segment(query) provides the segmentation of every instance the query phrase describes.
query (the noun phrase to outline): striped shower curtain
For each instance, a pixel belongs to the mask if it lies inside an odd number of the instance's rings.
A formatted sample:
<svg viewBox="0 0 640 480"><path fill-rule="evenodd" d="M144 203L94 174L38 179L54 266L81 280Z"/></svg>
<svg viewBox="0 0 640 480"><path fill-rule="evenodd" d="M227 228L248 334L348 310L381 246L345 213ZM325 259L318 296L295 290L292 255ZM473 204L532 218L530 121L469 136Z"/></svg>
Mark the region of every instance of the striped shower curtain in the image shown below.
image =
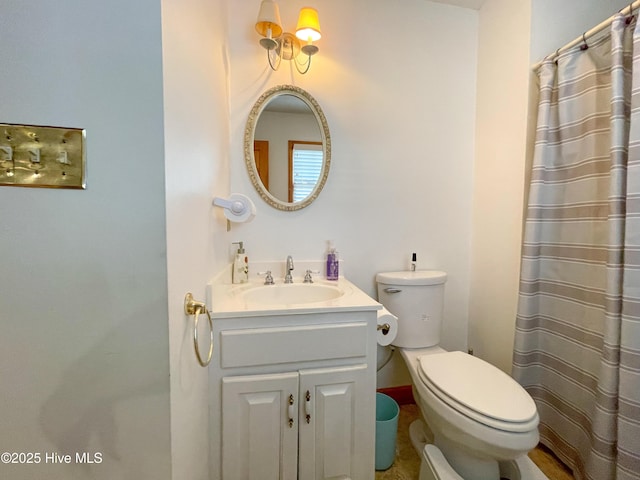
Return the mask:
<svg viewBox="0 0 640 480"><path fill-rule="evenodd" d="M577 480L640 479L640 31L634 20L618 14L609 30L589 40L588 50L573 49L560 54L556 62L545 59L538 72L540 86L537 132L523 247L513 366L513 375L533 397L540 413L540 439L571 467Z"/></svg>

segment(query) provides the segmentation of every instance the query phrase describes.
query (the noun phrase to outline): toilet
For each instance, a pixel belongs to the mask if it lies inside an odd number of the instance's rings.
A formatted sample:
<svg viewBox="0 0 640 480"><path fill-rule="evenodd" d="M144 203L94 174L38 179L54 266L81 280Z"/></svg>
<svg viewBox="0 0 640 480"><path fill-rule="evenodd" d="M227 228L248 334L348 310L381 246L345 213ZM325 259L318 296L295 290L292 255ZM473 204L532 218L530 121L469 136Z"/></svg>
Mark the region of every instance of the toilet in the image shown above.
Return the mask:
<svg viewBox="0 0 640 480"><path fill-rule="evenodd" d="M447 352L439 346L443 318L444 290L447 274L440 271L403 271L377 274L378 299L386 309L398 318L397 334L392 343L401 353L412 379L414 397L424 420L416 420L410 427L411 441L421 457L420 480L495 480L506 478L510 480L541 479L546 478L525 455L537 445L539 419L535 403L527 392L507 374L477 357L458 351Z"/></svg>

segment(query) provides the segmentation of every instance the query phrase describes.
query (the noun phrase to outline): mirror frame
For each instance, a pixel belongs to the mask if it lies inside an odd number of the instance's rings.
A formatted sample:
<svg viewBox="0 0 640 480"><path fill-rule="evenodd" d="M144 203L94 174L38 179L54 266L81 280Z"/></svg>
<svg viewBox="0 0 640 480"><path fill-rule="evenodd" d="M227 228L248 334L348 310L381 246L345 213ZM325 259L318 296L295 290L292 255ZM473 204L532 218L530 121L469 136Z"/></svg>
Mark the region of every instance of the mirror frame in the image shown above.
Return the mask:
<svg viewBox="0 0 640 480"><path fill-rule="evenodd" d="M307 207L317 198L324 186L329 174L331 159L331 142L328 124L325 116L318 102L307 91L292 85L279 85L268 90L258 98L249 114L245 129L244 142L244 150L245 162L250 179L256 190L265 202L274 208L285 211L295 211ZM263 185L258 175L254 157L254 141L255 129L261 113L266 107L271 99L282 95L291 95L300 99L308 106L318 122L322 139L323 149L323 165L319 180L311 194L302 201L294 202L285 202L272 195Z"/></svg>

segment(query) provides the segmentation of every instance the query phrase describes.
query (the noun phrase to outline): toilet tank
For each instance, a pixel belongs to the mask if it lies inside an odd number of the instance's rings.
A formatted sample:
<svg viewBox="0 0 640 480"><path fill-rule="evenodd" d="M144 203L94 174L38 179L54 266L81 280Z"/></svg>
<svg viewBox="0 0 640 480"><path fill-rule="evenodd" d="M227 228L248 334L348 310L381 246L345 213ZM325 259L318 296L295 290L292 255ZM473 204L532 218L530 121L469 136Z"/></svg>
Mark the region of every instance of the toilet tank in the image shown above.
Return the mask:
<svg viewBox="0 0 640 480"><path fill-rule="evenodd" d="M398 347L411 348L419 348L437 345L440 341L443 317L444 293L444 286L447 276L445 272L428 270L429 271L409 271L378 273L376 277L378 293L378 301L383 304L385 308L398 318L398 328L397 335L392 344Z"/></svg>

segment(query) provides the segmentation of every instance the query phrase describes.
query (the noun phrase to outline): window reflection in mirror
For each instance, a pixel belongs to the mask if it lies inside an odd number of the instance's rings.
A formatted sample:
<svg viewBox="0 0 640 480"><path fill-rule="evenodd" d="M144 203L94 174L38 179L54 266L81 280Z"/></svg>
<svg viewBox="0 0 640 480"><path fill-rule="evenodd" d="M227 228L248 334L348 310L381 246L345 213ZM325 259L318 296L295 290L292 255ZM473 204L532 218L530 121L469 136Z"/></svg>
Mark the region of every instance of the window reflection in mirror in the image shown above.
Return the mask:
<svg viewBox="0 0 640 480"><path fill-rule="evenodd" d="M320 178L323 164L323 159L322 142L316 141L288 141L288 164L289 183L288 202L299 202L304 200L312 193Z"/></svg>

